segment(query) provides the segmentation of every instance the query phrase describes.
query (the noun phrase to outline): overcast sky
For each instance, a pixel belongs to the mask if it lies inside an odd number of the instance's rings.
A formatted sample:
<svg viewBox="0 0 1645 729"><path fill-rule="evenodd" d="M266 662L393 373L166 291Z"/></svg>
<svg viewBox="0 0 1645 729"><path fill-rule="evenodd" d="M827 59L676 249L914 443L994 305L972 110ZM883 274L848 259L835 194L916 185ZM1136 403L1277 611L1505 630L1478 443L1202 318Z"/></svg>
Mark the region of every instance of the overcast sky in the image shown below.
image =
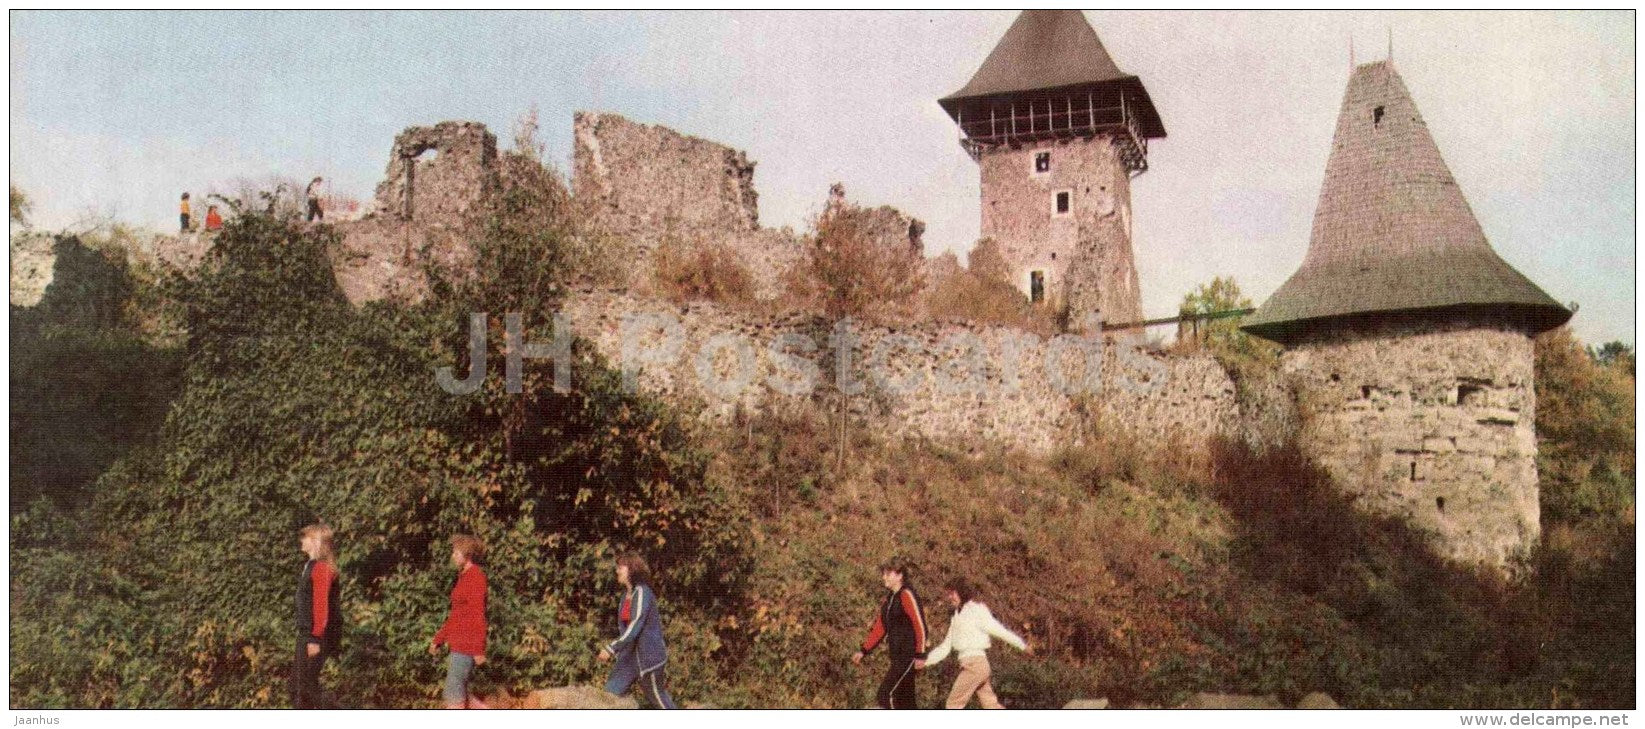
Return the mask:
<svg viewBox="0 0 1645 729"><path fill-rule="evenodd" d="M551 157L568 163L573 109L612 111L745 149L758 164L755 180L763 225L804 227L836 180L859 202L892 205L928 222L927 253L968 250L979 228L977 171L936 99L962 87L1012 21L1016 11L979 12L501 13L11 13L11 179L35 198L39 224L56 228L91 209L162 230L175 224L175 197L244 178L326 175L338 190L367 200L385 167L393 135L404 127L460 118L485 122L506 145L514 119L536 103ZM1348 68L1350 37L1361 62L1385 57L1391 28L1394 61L1496 251L1558 300L1581 304L1574 325L1584 341L1635 340L1635 42L1632 12L1529 13L1326 12L1086 12L1119 67L1143 78L1170 135L1150 146L1150 170L1133 182L1136 255L1147 316L1173 315L1184 291L1217 275L1232 275L1258 304L1301 263Z"/></svg>

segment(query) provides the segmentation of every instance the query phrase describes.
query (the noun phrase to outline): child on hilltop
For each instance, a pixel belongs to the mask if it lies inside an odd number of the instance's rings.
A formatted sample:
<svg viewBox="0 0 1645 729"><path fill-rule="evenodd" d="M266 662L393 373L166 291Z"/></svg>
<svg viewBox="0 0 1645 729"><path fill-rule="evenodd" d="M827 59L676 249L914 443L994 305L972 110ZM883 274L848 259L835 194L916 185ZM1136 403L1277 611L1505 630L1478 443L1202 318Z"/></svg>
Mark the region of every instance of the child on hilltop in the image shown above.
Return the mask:
<svg viewBox="0 0 1645 729"><path fill-rule="evenodd" d="M209 205L205 219L205 230L209 232L221 230L223 222L216 205Z"/></svg>
<svg viewBox="0 0 1645 729"><path fill-rule="evenodd" d="M291 702L295 709L334 708L332 701L322 693L318 681L325 661L335 655L339 641L341 618L337 572L334 562L333 529L317 522L299 531L301 549L309 557L300 574L296 598L296 654L290 679Z"/></svg>
<svg viewBox="0 0 1645 729"><path fill-rule="evenodd" d="M621 696L637 683L648 702L660 709L677 709L667 689L664 671L667 658L660 610L650 584L649 568L642 556L629 553L619 556L616 563L616 577L626 591L619 607L619 637L601 650L597 658L602 662L613 662L612 672L605 686L606 692Z"/></svg>
<svg viewBox="0 0 1645 729"><path fill-rule="evenodd" d="M190 194L184 191L181 196L180 209L180 233L188 233L190 229L190 223L191 219L190 210Z"/></svg>
<svg viewBox="0 0 1645 729"><path fill-rule="evenodd" d="M931 651L927 660L915 662L918 669L941 663L952 652L957 653L961 669L944 706L948 709L964 709L974 693L983 709L1003 709L991 685L991 667L985 652L991 647L991 637L997 638L1030 655L1033 651L1022 638L1006 628L995 619L986 604L978 600L974 589L965 579L955 578L944 587L945 598L956 611L944 640Z"/></svg>
<svg viewBox="0 0 1645 729"><path fill-rule="evenodd" d="M895 560L882 565L880 572L883 586L887 589L869 634L851 660L857 665L882 642L887 643L891 661L876 694L877 705L886 709L916 709L915 673L917 664L926 657L926 632L922 608L911 583L907 563Z"/></svg>
<svg viewBox="0 0 1645 729"><path fill-rule="evenodd" d="M485 545L477 538L463 533L451 537L452 550L449 561L459 572L450 594L450 609L447 620L434 635L428 650L431 655L438 655L439 647L446 644L450 650L444 694L447 709L490 708L467 690L474 668L484 664L488 625L486 616L487 578L478 563L483 559Z"/></svg>

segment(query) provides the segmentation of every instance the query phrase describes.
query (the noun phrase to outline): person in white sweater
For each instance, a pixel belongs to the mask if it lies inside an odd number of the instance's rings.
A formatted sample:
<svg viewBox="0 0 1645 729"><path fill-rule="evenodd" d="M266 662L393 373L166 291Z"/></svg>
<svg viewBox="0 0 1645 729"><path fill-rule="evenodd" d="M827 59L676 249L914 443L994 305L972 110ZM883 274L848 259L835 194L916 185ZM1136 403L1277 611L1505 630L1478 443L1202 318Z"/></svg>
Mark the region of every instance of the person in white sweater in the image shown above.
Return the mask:
<svg viewBox="0 0 1645 729"><path fill-rule="evenodd" d="M952 652L957 654L961 669L944 706L948 709L964 709L974 693L983 709L1003 709L991 685L991 669L986 652L991 646L992 638L996 638L1030 655L1033 651L1022 638L1005 627L995 619L987 605L977 599L974 589L964 579L954 579L944 587L945 598L956 610L944 640L929 652L925 660L916 662L916 668L922 669L941 662Z"/></svg>

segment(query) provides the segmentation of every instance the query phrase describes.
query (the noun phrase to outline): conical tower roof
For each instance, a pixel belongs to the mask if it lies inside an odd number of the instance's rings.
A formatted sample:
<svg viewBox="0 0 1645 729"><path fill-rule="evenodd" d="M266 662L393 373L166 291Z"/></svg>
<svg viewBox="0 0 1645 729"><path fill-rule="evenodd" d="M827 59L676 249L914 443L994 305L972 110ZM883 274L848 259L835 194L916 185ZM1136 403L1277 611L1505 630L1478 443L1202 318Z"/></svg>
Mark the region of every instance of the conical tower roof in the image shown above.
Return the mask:
<svg viewBox="0 0 1645 729"><path fill-rule="evenodd" d="M1309 248L1301 267L1244 324L1245 331L1283 342L1309 329L1340 320L1393 314L1466 310L1497 321L1540 331L1563 324L1572 314L1494 253L1397 72L1386 60L1356 67L1346 90L1315 215Z"/></svg>
<svg viewBox="0 0 1645 729"><path fill-rule="evenodd" d="M1144 136L1165 137L1163 125L1138 77L1121 72L1080 10L1026 10L1020 14L968 83L961 89L938 101L953 117L969 101L1018 95L1031 96L1036 92L1063 91L1086 88L1123 88L1136 103Z"/></svg>

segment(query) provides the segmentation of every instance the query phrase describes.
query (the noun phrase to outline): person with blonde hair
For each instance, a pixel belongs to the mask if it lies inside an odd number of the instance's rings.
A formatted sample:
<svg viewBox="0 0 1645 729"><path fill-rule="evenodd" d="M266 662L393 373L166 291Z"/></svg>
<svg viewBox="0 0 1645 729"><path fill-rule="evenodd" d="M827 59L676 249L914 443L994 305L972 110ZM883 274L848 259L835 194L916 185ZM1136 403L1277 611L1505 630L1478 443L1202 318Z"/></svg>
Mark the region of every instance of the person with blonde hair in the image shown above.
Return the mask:
<svg viewBox="0 0 1645 729"><path fill-rule="evenodd" d="M428 650L431 655L437 655L442 645L448 646L447 676L443 695L447 709L476 708L490 708L467 690L474 668L485 663L488 624L486 615L487 579L479 564L484 558L485 547L478 538L464 533L452 536L450 562L459 572L450 594L450 609L446 621L434 635Z"/></svg>
<svg viewBox="0 0 1645 729"><path fill-rule="evenodd" d="M334 704L320 689L319 678L324 662L336 654L341 630L341 617L338 574L334 562L334 530L321 522L302 528L299 533L301 550L309 557L300 574L296 598L296 655L290 679L291 703L296 709L331 708Z"/></svg>

